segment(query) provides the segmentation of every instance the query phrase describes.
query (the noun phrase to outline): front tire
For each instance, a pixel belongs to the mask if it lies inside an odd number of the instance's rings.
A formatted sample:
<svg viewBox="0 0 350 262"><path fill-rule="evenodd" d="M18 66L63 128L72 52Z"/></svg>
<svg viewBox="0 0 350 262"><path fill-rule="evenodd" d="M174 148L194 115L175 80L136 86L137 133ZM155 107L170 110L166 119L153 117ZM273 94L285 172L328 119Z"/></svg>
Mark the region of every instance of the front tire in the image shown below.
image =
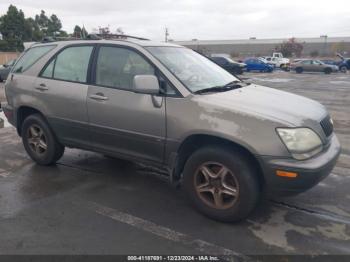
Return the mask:
<svg viewBox="0 0 350 262"><path fill-rule="evenodd" d="M347 67L346 66L342 66L341 65L340 70L342 73L346 73L347 71Z"/></svg>
<svg viewBox="0 0 350 262"><path fill-rule="evenodd" d="M185 164L184 173L184 187L191 201L196 208L205 215L214 219L225 222L235 222L244 219L250 214L257 204L260 194L260 190L255 170L246 158L236 151L229 148L213 146L214 147L205 147L200 149L193 153Z"/></svg>
<svg viewBox="0 0 350 262"><path fill-rule="evenodd" d="M29 116L25 119L23 123L21 132L23 145L26 151L33 161L40 165L51 165L57 162L62 156L64 152L64 146L59 143L51 129L44 118L39 114L34 114Z"/></svg>

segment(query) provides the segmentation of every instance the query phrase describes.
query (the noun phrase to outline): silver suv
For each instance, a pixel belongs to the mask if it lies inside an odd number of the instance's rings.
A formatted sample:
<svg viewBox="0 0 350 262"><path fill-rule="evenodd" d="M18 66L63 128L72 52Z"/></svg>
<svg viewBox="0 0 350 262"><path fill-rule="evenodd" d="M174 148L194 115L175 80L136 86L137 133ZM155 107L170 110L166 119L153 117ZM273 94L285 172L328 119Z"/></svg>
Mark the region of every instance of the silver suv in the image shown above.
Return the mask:
<svg viewBox="0 0 350 262"><path fill-rule="evenodd" d="M91 40L38 44L27 50L16 63L6 82L6 95L8 103L3 106L6 117L16 128L23 141L24 147L31 158L40 165L54 164L63 155L65 147L78 148L99 152L105 155L154 164L168 168L171 182L181 182L194 206L207 216L223 221L237 221L246 217L254 208L264 192L272 194L294 194L312 187L332 171L340 152L340 145L333 131L333 122L324 106L306 98L269 88L243 82L233 76L205 57L189 49L172 44L147 41L124 41Z"/></svg>

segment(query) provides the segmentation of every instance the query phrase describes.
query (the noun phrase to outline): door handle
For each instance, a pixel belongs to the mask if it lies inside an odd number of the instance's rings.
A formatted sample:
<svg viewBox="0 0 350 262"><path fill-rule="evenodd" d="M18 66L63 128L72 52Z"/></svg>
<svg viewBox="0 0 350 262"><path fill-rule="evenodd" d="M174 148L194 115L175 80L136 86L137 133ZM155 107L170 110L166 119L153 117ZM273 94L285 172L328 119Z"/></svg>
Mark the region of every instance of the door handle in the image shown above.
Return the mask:
<svg viewBox="0 0 350 262"><path fill-rule="evenodd" d="M105 97L104 94L100 93L96 93L98 94L91 95L89 96L91 100L92 99L98 101L104 101L108 100L108 97Z"/></svg>
<svg viewBox="0 0 350 262"><path fill-rule="evenodd" d="M46 85L42 83L37 87L34 88L40 91L47 91L48 90L48 86L47 88Z"/></svg>

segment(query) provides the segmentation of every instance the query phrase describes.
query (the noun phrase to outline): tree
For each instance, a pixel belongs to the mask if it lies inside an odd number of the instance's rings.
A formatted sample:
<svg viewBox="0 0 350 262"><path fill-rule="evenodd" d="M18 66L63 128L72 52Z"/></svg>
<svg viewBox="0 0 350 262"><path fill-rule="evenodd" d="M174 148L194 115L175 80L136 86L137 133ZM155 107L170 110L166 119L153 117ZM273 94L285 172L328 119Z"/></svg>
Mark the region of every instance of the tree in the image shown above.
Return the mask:
<svg viewBox="0 0 350 262"><path fill-rule="evenodd" d="M26 26L26 22L23 11L17 9L14 5L10 5L6 14L0 17L0 31L2 34L4 39L1 45L2 50L7 51L23 51L23 40L29 40L31 34L28 30L28 27Z"/></svg>
<svg viewBox="0 0 350 262"><path fill-rule="evenodd" d="M276 50L282 53L284 57L290 57L294 55L299 57L301 54L303 49L303 45L302 44L297 42L295 38L290 38L288 41L284 42L278 46L277 45Z"/></svg>
<svg viewBox="0 0 350 262"><path fill-rule="evenodd" d="M86 38L88 35L88 33L84 26L83 26L81 30L82 38Z"/></svg>
<svg viewBox="0 0 350 262"><path fill-rule="evenodd" d="M82 30L80 26L76 25L74 28L73 35L73 37L80 38L82 37Z"/></svg>
<svg viewBox="0 0 350 262"><path fill-rule="evenodd" d="M67 32L62 30L62 24L60 19L53 13L49 18L46 14L44 10L41 10L40 14L36 15L34 19L32 18L26 18L22 10L18 10L14 5L10 5L6 14L0 17L0 32L3 36L3 40L0 40L0 50L5 51L22 51L24 47L23 46L23 41L40 41L47 36L68 37ZM83 35L88 35L84 27L84 29ZM81 28L80 30L79 37L81 34Z"/></svg>
<svg viewBox="0 0 350 262"><path fill-rule="evenodd" d="M53 13L48 21L47 34L47 35L52 36L54 36L59 33L62 27L62 24L59 18L54 14Z"/></svg>
<svg viewBox="0 0 350 262"><path fill-rule="evenodd" d="M41 41L43 37L43 34L40 29L38 25L33 18L27 18L26 21L25 25L26 29L26 34L28 34L29 41Z"/></svg>
<svg viewBox="0 0 350 262"><path fill-rule="evenodd" d="M318 57L319 56L319 52L316 50L314 50L310 52L310 56L313 57Z"/></svg>
<svg viewBox="0 0 350 262"><path fill-rule="evenodd" d="M46 35L49 24L49 19L46 15L44 10L41 10L41 11L40 15L36 15L35 17L35 21L39 27L40 31L45 35Z"/></svg>

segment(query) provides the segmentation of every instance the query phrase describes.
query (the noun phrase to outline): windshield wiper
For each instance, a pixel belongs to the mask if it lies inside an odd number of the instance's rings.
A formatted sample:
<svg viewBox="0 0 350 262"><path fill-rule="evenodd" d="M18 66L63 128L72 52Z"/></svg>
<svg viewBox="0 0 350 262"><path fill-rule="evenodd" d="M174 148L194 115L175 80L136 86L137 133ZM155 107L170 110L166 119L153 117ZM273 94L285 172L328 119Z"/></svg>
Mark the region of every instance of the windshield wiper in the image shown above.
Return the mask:
<svg viewBox="0 0 350 262"><path fill-rule="evenodd" d="M240 88L241 88L244 86L249 85L248 83L240 82L242 81L234 80L236 81L229 82L229 83L222 86L216 86L199 90L198 90L193 93L198 94L200 94L212 92L224 92L235 89Z"/></svg>

